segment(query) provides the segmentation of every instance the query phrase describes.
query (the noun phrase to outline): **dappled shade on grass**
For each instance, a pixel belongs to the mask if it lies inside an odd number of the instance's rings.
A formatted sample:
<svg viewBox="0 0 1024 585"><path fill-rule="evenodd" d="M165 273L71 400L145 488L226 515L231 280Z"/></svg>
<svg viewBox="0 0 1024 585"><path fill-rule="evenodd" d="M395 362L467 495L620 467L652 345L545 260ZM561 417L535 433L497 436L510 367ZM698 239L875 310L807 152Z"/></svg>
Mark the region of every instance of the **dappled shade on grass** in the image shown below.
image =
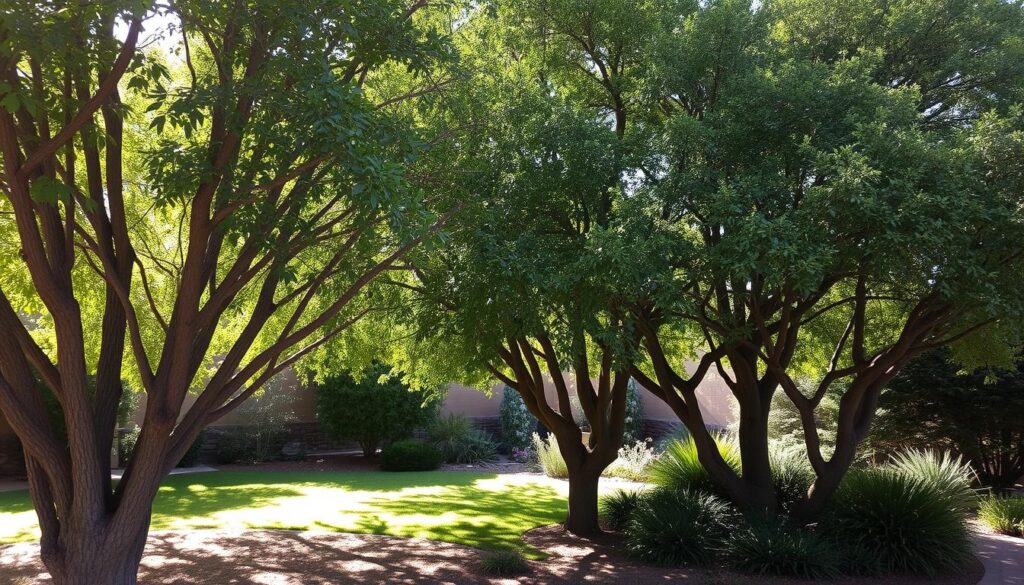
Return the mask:
<svg viewBox="0 0 1024 585"><path fill-rule="evenodd" d="M448 541L486 549L522 548L521 534L533 527L564 521L566 501L562 484L540 477L460 472L385 473L381 472L289 473L277 472L220 472L167 477L155 502L152 523L153 531L188 529L282 529L386 534ZM0 494L0 543L31 540L39 536L26 491ZM525 550L529 556L537 556L535 551Z"/></svg>

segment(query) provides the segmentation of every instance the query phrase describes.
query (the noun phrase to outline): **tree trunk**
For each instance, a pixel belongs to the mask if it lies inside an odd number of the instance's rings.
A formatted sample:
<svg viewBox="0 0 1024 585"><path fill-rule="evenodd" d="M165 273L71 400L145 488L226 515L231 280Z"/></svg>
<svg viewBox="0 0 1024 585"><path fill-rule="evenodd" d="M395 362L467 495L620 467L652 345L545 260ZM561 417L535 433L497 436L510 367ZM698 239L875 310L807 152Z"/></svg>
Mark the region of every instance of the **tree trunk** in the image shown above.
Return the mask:
<svg viewBox="0 0 1024 585"><path fill-rule="evenodd" d="M101 528L91 530L69 531L72 540L61 539L61 550L42 555L55 585L135 585L138 581L138 572L148 533L149 517L147 513L139 518L139 525L136 537L118 539Z"/></svg>
<svg viewBox="0 0 1024 585"><path fill-rule="evenodd" d="M748 513L771 516L775 514L777 504L771 472L767 414L766 410L750 408L745 409L741 407L739 430L739 442L742 471L743 493L740 501L735 502Z"/></svg>
<svg viewBox="0 0 1024 585"><path fill-rule="evenodd" d="M592 536L601 532L598 520L598 490L600 475L600 471L595 472L587 467L580 467L569 470L569 484L568 515L565 526L567 531L578 536Z"/></svg>

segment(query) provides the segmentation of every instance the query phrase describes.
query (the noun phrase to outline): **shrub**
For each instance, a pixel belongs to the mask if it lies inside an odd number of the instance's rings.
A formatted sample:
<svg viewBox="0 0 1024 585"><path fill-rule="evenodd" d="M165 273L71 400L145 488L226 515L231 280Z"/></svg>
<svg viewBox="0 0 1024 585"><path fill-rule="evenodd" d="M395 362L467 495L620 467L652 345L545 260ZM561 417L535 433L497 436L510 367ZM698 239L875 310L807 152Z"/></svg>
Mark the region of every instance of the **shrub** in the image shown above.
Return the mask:
<svg viewBox="0 0 1024 585"><path fill-rule="evenodd" d="M617 459L606 468L604 475L638 481L646 480L648 473L648 468L657 458L655 453L649 441L637 441L630 445L625 445L619 450Z"/></svg>
<svg viewBox="0 0 1024 585"><path fill-rule="evenodd" d="M599 514L602 521L610 528L620 531L626 527L643 494L640 490L626 490L618 489L608 495L602 496L599 501Z"/></svg>
<svg viewBox="0 0 1024 585"><path fill-rule="evenodd" d="M644 415L643 406L636 381L630 378L627 388L624 422L623 443L625 445L644 440Z"/></svg>
<svg viewBox="0 0 1024 585"><path fill-rule="evenodd" d="M437 469L441 462L441 454L437 448L430 444L412 440L401 440L386 446L381 453L381 468L386 471L427 471Z"/></svg>
<svg viewBox="0 0 1024 585"><path fill-rule="evenodd" d="M532 439L538 462L544 474L550 477L564 479L569 477L568 469L565 461L558 447L557 440L553 434L549 434L546 439L542 439L538 434L534 433Z"/></svg>
<svg viewBox="0 0 1024 585"><path fill-rule="evenodd" d="M528 572L530 567L527 561L519 551L507 550L502 550L489 553L485 555L481 562L481 569L483 573L496 576L510 576L522 574Z"/></svg>
<svg viewBox="0 0 1024 585"><path fill-rule="evenodd" d="M193 467L199 462L199 458L205 441L205 431L201 431L178 463L176 467Z"/></svg>
<svg viewBox="0 0 1024 585"><path fill-rule="evenodd" d="M960 457L953 457L947 453L940 454L930 451L912 449L892 456L889 466L899 474L931 485L948 499L949 505L959 512L966 515L978 507L978 494L972 487L976 475L969 464L965 463Z"/></svg>
<svg viewBox="0 0 1024 585"><path fill-rule="evenodd" d="M1014 497L991 497L982 501L978 511L979 518L983 523L996 532L1013 536L1024 536L1024 497Z"/></svg>
<svg viewBox="0 0 1024 585"><path fill-rule="evenodd" d="M841 557L835 545L828 540L813 532L788 525L776 520L757 521L736 531L728 541L726 555L730 564L738 570L765 575L783 576L814 580L834 578L840 575Z"/></svg>
<svg viewBox="0 0 1024 585"><path fill-rule="evenodd" d="M132 428L120 434L118 444L118 455L119 461L122 466L127 463L134 449L140 435L141 429L138 425L133 425Z"/></svg>
<svg viewBox="0 0 1024 585"><path fill-rule="evenodd" d="M805 498L809 488L815 479L815 475L806 456L804 448L794 447L786 448L773 443L770 455L770 461L773 485L780 509L785 513L790 512L796 503Z"/></svg>
<svg viewBox="0 0 1024 585"><path fill-rule="evenodd" d="M680 439L667 444L665 450L649 468L649 481L668 490L679 491L690 489L719 494L720 490L713 481L710 475L698 459L696 447L691 437ZM715 438L719 451L727 464L737 471L741 468L738 448L733 440L719 433Z"/></svg>
<svg viewBox="0 0 1024 585"><path fill-rule="evenodd" d="M426 439L440 451L443 460L448 463L474 464L492 461L497 455L497 445L484 433L474 428L469 420L464 416L456 414L451 414L435 421L428 430Z"/></svg>
<svg viewBox="0 0 1024 585"><path fill-rule="evenodd" d="M869 560L885 573L908 573L932 575L961 571L971 557L969 536L964 513L950 505L950 498L936 487L936 483L911 477L890 467L854 471L845 478L820 523L821 529L843 547L859 558ZM861 567L866 572L874 571L873 567Z"/></svg>
<svg viewBox="0 0 1024 585"><path fill-rule="evenodd" d="M255 458L251 442L240 429L232 429L220 434L217 441L214 456L215 462L219 464L231 464L243 462L247 463L255 461Z"/></svg>
<svg viewBox="0 0 1024 585"><path fill-rule="evenodd" d="M375 364L358 374L358 379L349 374L342 374L331 377L315 385L317 420L327 433L337 439L357 441L366 457L374 456L380 447L392 441L409 437L415 428L428 425L436 416L437 408L436 393L431 391L413 391L390 366Z"/></svg>
<svg viewBox="0 0 1024 585"><path fill-rule="evenodd" d="M632 514L625 531L625 545L629 554L643 561L663 565L677 566L686 563L708 563L721 552L730 527L738 520L730 505L716 496L697 490L680 490L656 489L643 495Z"/></svg>
<svg viewBox="0 0 1024 585"><path fill-rule="evenodd" d="M880 408L868 439L870 447L885 452L911 447L924 448L939 448L962 454L978 474L981 483L999 488L1011 487L1024 473L1024 458L1016 456L1024 450L1024 361L1019 361L1006 369L982 369L966 372L949 349L942 349L923 354L908 363L887 387L880 399Z"/></svg>
<svg viewBox="0 0 1024 585"><path fill-rule="evenodd" d="M531 441L531 435L536 427L536 420L529 411L519 393L506 385L503 390L502 400L500 404L499 415L505 447L511 452L524 450L529 448Z"/></svg>

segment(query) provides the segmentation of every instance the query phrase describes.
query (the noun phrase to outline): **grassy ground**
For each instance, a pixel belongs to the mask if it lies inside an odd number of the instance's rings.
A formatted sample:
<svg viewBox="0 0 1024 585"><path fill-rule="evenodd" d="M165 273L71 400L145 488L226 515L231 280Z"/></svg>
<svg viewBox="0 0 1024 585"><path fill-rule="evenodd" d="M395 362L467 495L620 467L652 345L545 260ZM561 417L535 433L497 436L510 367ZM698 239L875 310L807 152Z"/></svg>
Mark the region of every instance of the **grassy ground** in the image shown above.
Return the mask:
<svg viewBox="0 0 1024 585"><path fill-rule="evenodd" d="M435 539L487 549L522 548L521 534L532 528L564 520L566 502L565 484L542 477L459 472L390 473L380 472L211 472L167 477L154 504L152 530L214 529L283 529L370 533ZM0 544L38 539L38 526L26 491L0 493ZM536 556L535 551L523 550L528 556Z"/></svg>

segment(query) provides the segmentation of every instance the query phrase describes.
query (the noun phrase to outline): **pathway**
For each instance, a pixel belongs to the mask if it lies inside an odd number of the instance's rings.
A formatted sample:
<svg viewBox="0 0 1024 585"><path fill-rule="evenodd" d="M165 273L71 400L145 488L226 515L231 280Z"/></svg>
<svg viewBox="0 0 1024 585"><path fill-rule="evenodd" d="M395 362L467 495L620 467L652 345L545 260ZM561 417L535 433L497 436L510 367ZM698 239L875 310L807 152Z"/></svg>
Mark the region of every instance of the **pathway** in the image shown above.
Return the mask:
<svg viewBox="0 0 1024 585"><path fill-rule="evenodd" d="M985 533L977 533L975 537L976 551L984 566L985 570L984 576L978 585L1024 585L1024 539L1002 535Z"/></svg>

